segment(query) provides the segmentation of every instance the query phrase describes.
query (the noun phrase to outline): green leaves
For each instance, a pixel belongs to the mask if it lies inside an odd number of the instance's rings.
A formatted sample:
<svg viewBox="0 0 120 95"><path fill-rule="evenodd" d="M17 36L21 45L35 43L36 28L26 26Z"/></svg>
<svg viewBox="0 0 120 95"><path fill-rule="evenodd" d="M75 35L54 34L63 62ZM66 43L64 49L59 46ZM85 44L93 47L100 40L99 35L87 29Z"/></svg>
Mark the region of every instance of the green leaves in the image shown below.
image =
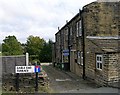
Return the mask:
<svg viewBox="0 0 120 95"><path fill-rule="evenodd" d="M10 55L19 55L23 54L23 52L20 42L19 43L15 36L10 36L6 37L3 41L2 46L2 51L3 55L7 55L5 56Z"/></svg>
<svg viewBox="0 0 120 95"><path fill-rule="evenodd" d="M27 38L26 49L26 50L32 58L32 59L39 59L38 56L39 58L39 54L40 54L42 49L45 42L45 40L40 38L40 37L37 36L33 37L35 36L30 36ZM33 57L34 57L35 58L33 58Z"/></svg>
<svg viewBox="0 0 120 95"><path fill-rule="evenodd" d="M52 62L52 43L54 43L50 40L46 43L45 43L42 49L40 54L40 58L41 62Z"/></svg>
<svg viewBox="0 0 120 95"><path fill-rule="evenodd" d="M17 39L15 36L8 36L3 40L2 47L0 48L2 51L3 55L20 55L27 52L29 53L31 61L34 60L39 60L41 62L51 62L52 60L52 43L54 43L50 40L47 42L43 39L37 36L30 36L28 37L26 42L25 44L21 44Z"/></svg>

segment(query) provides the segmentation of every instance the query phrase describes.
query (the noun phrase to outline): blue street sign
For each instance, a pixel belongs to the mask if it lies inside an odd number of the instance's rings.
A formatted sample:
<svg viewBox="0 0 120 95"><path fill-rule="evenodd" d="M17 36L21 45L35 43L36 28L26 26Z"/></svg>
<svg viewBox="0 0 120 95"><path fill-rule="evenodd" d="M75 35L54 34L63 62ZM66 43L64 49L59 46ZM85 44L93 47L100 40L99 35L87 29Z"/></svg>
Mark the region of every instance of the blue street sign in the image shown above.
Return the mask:
<svg viewBox="0 0 120 95"><path fill-rule="evenodd" d="M68 56L70 54L68 53L63 53L63 56Z"/></svg>
<svg viewBox="0 0 120 95"><path fill-rule="evenodd" d="M41 70L40 71L40 66L35 66L35 72L40 72Z"/></svg>
<svg viewBox="0 0 120 95"><path fill-rule="evenodd" d="M62 51L64 52L62 53L69 53L69 50L67 49Z"/></svg>

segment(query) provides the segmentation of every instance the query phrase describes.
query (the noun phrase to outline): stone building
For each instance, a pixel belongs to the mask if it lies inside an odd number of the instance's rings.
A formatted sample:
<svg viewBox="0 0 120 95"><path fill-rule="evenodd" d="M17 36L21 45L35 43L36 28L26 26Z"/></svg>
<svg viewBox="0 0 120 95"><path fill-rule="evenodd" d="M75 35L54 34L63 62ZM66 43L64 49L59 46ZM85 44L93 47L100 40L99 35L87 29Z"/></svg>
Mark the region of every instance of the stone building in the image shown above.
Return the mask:
<svg viewBox="0 0 120 95"><path fill-rule="evenodd" d="M56 59L55 63L61 65L61 68L64 69L70 70L70 71L75 73L80 76L82 76L82 72L83 58L82 53L83 55L82 44L82 38L83 38L82 34L80 13L79 13L68 22L66 20L66 25L64 26L60 29L58 27L58 31L55 35L55 44L56 50L54 47L53 49L55 52L56 58L54 59Z"/></svg>
<svg viewBox="0 0 120 95"><path fill-rule="evenodd" d="M110 84L114 82L114 83L116 82L117 83L120 77L119 76L118 72L120 63L118 61L120 53L120 52L118 49L118 41L120 41L119 35L120 29L119 31L120 19L120 7L119 9L120 3L116 2L107 2L102 3L94 2L83 7L83 12L82 17L83 15L84 33L85 31L84 35L85 41L84 40L85 46L85 73L86 77L90 78L96 82L100 84Z"/></svg>
<svg viewBox="0 0 120 95"><path fill-rule="evenodd" d="M54 52L55 50L55 63L59 63L61 64L61 68L65 68L66 63L68 68L69 66L69 70L80 76L83 76L83 78L87 78L101 85L106 85L117 86L118 88L118 83L120 79L119 73L120 67L120 48L119 44L120 40L120 2L93 2L83 7L83 9L60 29L58 31L55 36L56 36L55 45Z"/></svg>

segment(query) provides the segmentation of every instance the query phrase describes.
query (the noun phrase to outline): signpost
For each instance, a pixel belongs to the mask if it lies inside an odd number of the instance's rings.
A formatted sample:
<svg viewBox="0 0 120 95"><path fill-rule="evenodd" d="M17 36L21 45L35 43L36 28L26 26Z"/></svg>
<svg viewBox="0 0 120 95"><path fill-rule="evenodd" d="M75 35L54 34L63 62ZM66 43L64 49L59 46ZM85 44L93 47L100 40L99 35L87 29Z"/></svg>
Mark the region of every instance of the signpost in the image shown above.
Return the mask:
<svg viewBox="0 0 120 95"><path fill-rule="evenodd" d="M16 66L15 71L17 73L34 73L35 71L34 70L35 66Z"/></svg>
<svg viewBox="0 0 120 95"><path fill-rule="evenodd" d="M36 78L35 82L36 84L35 91L38 91L38 72L41 72L41 70L40 66L17 66L15 67L16 79L16 91L19 91L19 73L36 73Z"/></svg>
<svg viewBox="0 0 120 95"><path fill-rule="evenodd" d="M35 91L38 91L38 72L42 71L40 70L40 66L35 66L36 78L36 84Z"/></svg>
<svg viewBox="0 0 120 95"><path fill-rule="evenodd" d="M35 66L35 72L40 72L40 66Z"/></svg>

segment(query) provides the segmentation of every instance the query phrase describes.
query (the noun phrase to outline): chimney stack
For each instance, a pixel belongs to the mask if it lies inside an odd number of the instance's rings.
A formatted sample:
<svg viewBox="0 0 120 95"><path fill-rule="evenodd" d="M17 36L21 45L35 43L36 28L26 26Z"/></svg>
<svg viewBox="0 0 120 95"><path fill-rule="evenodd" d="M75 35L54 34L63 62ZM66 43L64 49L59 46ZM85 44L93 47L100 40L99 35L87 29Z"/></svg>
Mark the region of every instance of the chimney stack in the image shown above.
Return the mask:
<svg viewBox="0 0 120 95"><path fill-rule="evenodd" d="M59 32L59 28L58 26L58 30Z"/></svg>
<svg viewBox="0 0 120 95"><path fill-rule="evenodd" d="M66 20L66 23L68 23L68 20Z"/></svg>

